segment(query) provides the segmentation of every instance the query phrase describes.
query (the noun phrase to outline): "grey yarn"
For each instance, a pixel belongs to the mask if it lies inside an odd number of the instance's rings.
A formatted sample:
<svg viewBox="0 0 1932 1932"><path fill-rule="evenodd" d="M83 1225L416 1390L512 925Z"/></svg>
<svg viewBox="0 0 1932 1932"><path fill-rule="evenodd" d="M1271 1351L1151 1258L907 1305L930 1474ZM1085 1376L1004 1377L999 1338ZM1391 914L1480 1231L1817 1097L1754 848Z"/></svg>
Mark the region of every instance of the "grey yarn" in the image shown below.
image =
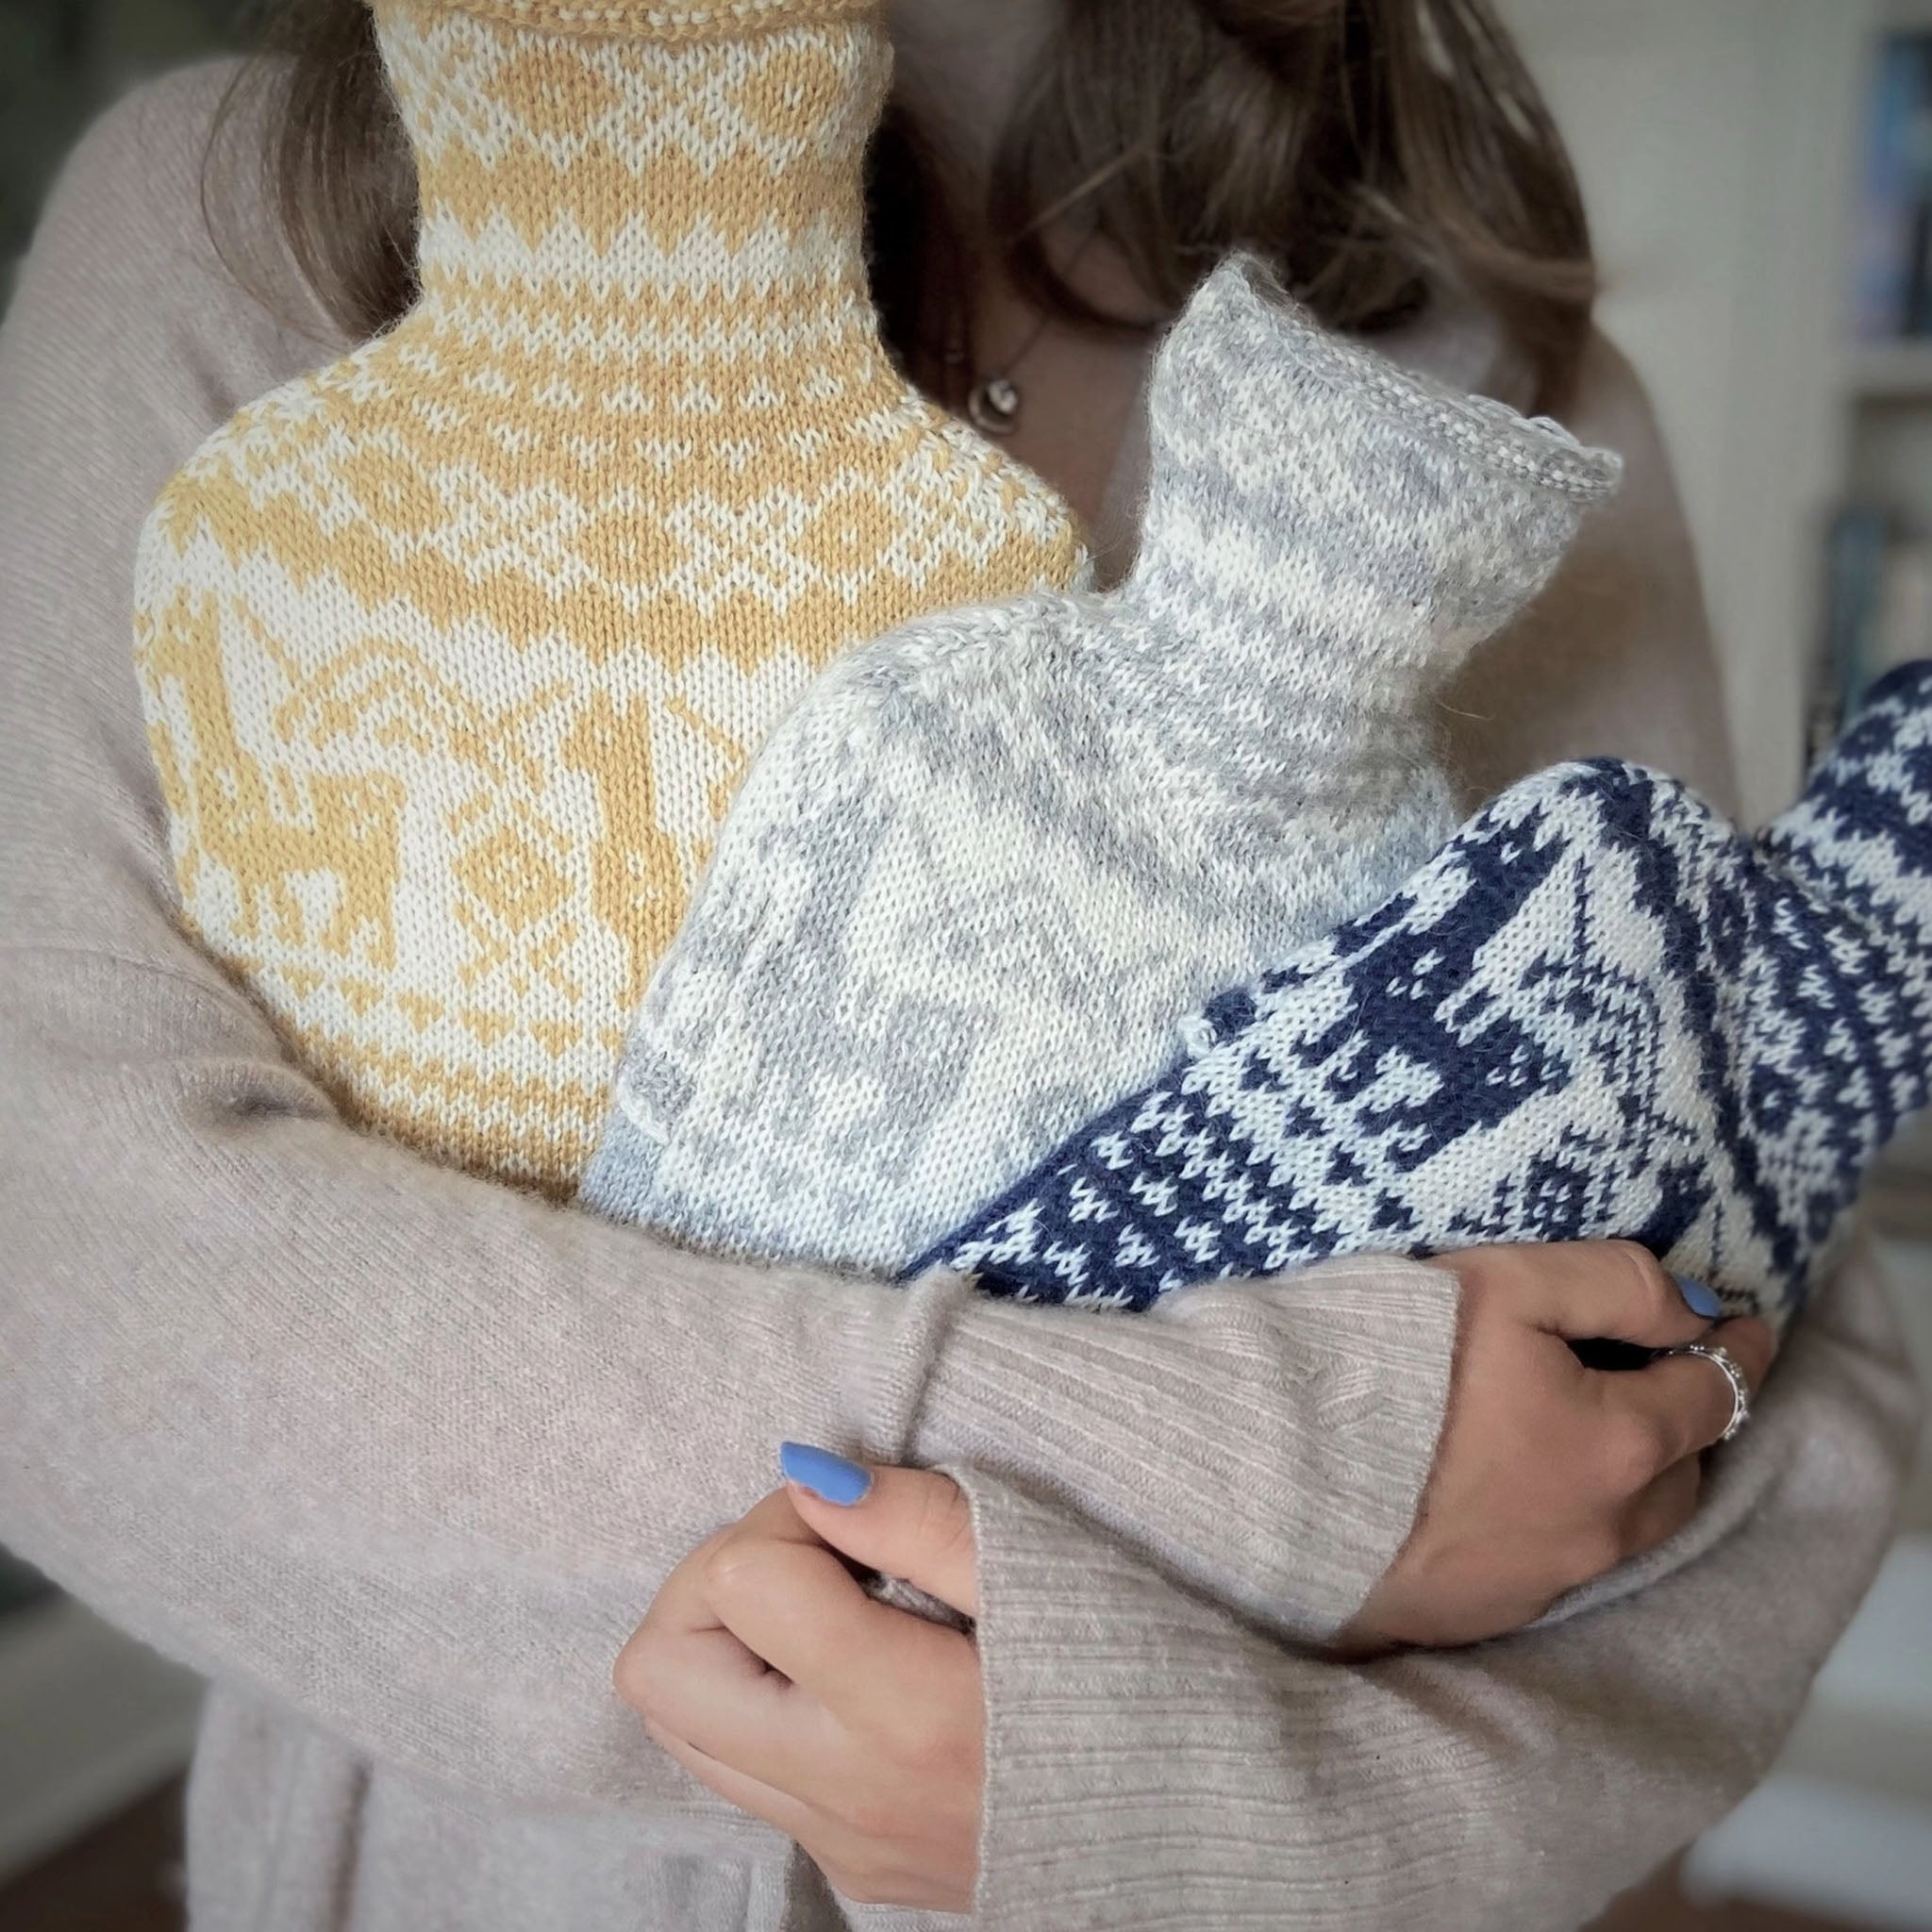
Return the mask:
<svg viewBox="0 0 1932 1932"><path fill-rule="evenodd" d="M683 928L645 992L584 1199L706 1248L896 1271L1033 1165L1074 1129L1174 1060L1182 1015L1378 901L1451 834L1455 806L1433 752L1431 696L1472 648L1505 625L1549 580L1590 503L1613 490L1620 466L1551 425L1445 391L1319 329L1251 259L1234 258L1204 283L1160 350L1151 392L1152 488L1136 570L1108 595L1045 594L923 620L848 655L784 719L747 777Z"/></svg>

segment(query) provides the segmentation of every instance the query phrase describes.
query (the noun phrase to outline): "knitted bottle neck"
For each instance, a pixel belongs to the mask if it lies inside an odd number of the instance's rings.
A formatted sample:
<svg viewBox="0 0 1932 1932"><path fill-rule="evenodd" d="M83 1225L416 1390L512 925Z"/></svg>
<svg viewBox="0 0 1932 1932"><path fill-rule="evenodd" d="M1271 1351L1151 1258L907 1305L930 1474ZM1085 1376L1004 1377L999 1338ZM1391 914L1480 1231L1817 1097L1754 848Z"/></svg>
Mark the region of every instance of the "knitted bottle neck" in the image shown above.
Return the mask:
<svg viewBox="0 0 1932 1932"><path fill-rule="evenodd" d="M1539 592L1562 558L1586 505L1613 489L1619 466L1549 424L1527 422L1500 406L1450 393L1323 329L1284 297L1257 262L1240 257L1221 266L1197 291L1158 357L1149 401L1150 483L1138 561L1124 589L1147 676L1164 681L1179 708L1215 715L1224 742L1293 729L1320 712L1319 740L1340 762L1412 756L1435 692L1474 646L1502 628Z"/></svg>
<svg viewBox="0 0 1932 1932"><path fill-rule="evenodd" d="M810 26L880 14L883 0L429 0L437 10L466 13L476 18L575 38L648 40L667 43L696 41L720 42L799 25ZM395 11L394 0L374 0L378 11Z"/></svg>
<svg viewBox="0 0 1932 1932"><path fill-rule="evenodd" d="M876 19L882 0L742 0L728 8L612 0L376 0L377 25L386 65L417 168L421 220L419 260L425 297L449 301L485 290L637 300L679 294L708 297L723 314L744 291L787 305L808 341L814 304L847 311L865 299L862 157L890 83L890 48Z"/></svg>

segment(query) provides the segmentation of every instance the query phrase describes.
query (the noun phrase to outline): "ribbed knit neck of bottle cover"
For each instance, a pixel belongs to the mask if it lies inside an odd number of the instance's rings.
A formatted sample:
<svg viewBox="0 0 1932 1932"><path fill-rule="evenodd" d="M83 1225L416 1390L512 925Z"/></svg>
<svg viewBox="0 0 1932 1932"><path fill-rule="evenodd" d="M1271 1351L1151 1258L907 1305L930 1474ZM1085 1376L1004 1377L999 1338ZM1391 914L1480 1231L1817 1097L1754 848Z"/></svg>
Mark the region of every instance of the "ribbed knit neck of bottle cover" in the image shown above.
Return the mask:
<svg viewBox="0 0 1932 1932"><path fill-rule="evenodd" d="M1312 670L1295 638L1306 628L1334 648L1338 673L1361 622L1350 558L1331 575L1319 570L1301 500L1302 475L1327 454L1307 443L1329 431L1327 386L1311 377L1322 357L1356 352L1324 337L1257 263L1239 256L1224 262L1197 289L1158 351L1148 390L1148 488L1136 562L1124 590L1128 600L1156 620L1140 647L1203 686L1224 687L1238 703L1276 678L1307 678ZM1391 612L1376 629L1386 639L1403 630ZM1407 645L1423 656L1429 641L1420 625Z"/></svg>
<svg viewBox="0 0 1932 1932"><path fill-rule="evenodd" d="M1524 509L1525 500L1588 505L1613 490L1620 465L1549 423L1527 421L1499 404L1457 394L1318 325L1255 258L1238 255L1222 263L1194 295L1159 350L1150 386L1148 495L1128 597L1158 616L1153 647L1238 655L1250 676L1266 677L1285 635L1298 637L1292 675L1307 678L1313 656L1331 654L1336 683L1372 683L1376 699L1419 700L1442 664L1444 611L1466 602L1457 571L1474 571L1505 586L1540 582L1552 559L1547 546L1568 527ZM1471 539L1426 552L1412 516L1428 509ZM1408 448L1439 452L1429 464L1404 465ZM1406 466L1420 479L1407 497L1400 491ZM1374 663L1363 658L1362 638L1379 640ZM1454 491L1453 508L1434 500L1433 489Z"/></svg>
<svg viewBox="0 0 1932 1932"><path fill-rule="evenodd" d="M791 27L874 18L883 12L885 0L690 0L688 5L673 0L442 0L438 10L458 11L503 25L564 35L675 42L732 40ZM378 14L397 11L392 0L375 0Z"/></svg>
<svg viewBox="0 0 1932 1932"><path fill-rule="evenodd" d="M814 301L847 310L865 300L863 157L890 85L891 47L877 21L881 0L743 0L712 8L608 0L581 7L548 0L376 0L376 20L387 70L416 164L421 211L419 258L425 294L460 297L479 285L651 302L785 300L808 333Z"/></svg>
<svg viewBox="0 0 1932 1932"><path fill-rule="evenodd" d="M1576 510L1612 487L1617 465L1553 425L1530 423L1493 404L1456 395L1319 326L1253 258L1237 257L1220 266L1190 302L1158 354L1149 392L1149 482L1140 551L1123 596L1143 621L1110 643L1118 678L1140 685L1176 740L1196 732L1252 790L1347 791L1364 770L1382 774L1424 755L1437 691L1477 638L1491 635L1545 578L1574 529Z"/></svg>

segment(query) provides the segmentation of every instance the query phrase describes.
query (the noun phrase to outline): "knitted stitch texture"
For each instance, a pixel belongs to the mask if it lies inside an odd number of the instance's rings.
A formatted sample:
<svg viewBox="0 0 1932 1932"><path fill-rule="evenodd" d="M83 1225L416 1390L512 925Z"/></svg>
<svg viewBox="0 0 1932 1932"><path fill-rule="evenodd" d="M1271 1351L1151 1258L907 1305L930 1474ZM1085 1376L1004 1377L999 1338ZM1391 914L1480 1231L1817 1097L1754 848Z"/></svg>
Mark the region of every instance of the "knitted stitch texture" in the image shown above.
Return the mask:
<svg viewBox="0 0 1932 1932"><path fill-rule="evenodd" d="M1381 907L1200 1014L1200 1046L1091 1125L917 1264L974 1272L988 1290L1037 1299L1141 1306L1191 1280L1275 1273L1351 1252L1431 1254L1481 1243L1630 1238L1721 1291L1728 1309L1786 1322L1829 1265L1863 1174L1906 1116L1932 1099L1932 662L1890 675L1792 810L1751 841L1672 779L1613 760L1558 766L1509 789Z"/></svg>
<svg viewBox="0 0 1932 1932"><path fill-rule="evenodd" d="M782 724L748 778L688 921L644 998L586 1199L704 1246L895 1271L1103 1106L1154 1075L1172 1055L1174 1024L1198 1002L1376 901L1454 828L1450 791L1433 758L1430 697L1471 647L1505 625L1551 575L1588 505L1613 487L1618 466L1554 427L1440 390L1317 329L1249 260L1232 259L1207 280L1161 349L1151 399L1152 489L1135 573L1108 597L1043 595L918 623L843 659Z"/></svg>
<svg viewBox="0 0 1932 1932"><path fill-rule="evenodd" d="M1081 556L1069 513L1041 482L922 401L892 370L878 340L862 258L861 156L890 74L876 6L855 0L759 0L718 8L380 0L377 25L422 186L421 301L391 333L242 412L168 486L148 525L140 566L139 666L188 924L249 985L351 1117L450 1162L568 1192L587 1159L632 1008L678 924L726 801L774 719L841 649L929 608L1075 579Z"/></svg>

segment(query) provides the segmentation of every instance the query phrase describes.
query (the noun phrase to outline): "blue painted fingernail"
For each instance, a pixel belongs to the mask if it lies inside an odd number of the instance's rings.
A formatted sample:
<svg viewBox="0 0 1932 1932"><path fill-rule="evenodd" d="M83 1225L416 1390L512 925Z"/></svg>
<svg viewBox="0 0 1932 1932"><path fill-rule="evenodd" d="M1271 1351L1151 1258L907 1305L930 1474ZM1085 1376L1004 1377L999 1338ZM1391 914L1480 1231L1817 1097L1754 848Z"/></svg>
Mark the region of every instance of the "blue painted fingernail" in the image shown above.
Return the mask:
<svg viewBox="0 0 1932 1932"><path fill-rule="evenodd" d="M1724 1312L1723 1303L1717 1294L1704 1283L1689 1277L1674 1275L1674 1279L1684 1301L1693 1313L1708 1321L1715 1321L1721 1318Z"/></svg>
<svg viewBox="0 0 1932 1932"><path fill-rule="evenodd" d="M871 1472L855 1462L821 1448L786 1441L779 1448L780 1470L788 1481L795 1484L826 1502L841 1507L852 1507L864 1499L874 1483Z"/></svg>

